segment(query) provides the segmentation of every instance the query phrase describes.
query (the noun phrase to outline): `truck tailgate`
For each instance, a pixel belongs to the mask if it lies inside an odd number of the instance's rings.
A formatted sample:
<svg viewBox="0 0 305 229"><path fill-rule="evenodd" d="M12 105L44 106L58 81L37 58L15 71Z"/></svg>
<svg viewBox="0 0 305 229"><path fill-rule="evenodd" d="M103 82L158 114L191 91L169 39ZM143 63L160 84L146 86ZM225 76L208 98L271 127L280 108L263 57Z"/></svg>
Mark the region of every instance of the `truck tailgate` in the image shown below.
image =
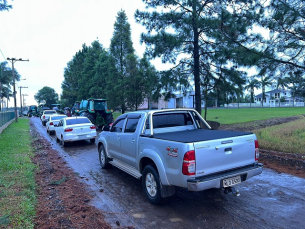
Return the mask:
<svg viewBox="0 0 305 229"><path fill-rule="evenodd" d="M199 142L195 142L194 145L196 161L196 176L201 176L215 173L232 169L251 164L255 163L255 135L248 133L246 135L242 135L225 138Z"/></svg>

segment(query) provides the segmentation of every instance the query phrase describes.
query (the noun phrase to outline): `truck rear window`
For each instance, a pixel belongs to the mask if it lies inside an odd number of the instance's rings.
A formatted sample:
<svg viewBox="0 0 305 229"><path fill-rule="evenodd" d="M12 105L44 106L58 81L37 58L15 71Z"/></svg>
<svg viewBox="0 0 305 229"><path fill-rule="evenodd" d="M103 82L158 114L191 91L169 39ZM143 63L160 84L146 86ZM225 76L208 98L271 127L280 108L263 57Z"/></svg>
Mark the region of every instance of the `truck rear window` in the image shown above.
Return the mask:
<svg viewBox="0 0 305 229"><path fill-rule="evenodd" d="M190 114L186 113L174 113L170 114L159 114L153 115L153 128L157 128L172 127L178 126L193 125L193 122L191 117Z"/></svg>

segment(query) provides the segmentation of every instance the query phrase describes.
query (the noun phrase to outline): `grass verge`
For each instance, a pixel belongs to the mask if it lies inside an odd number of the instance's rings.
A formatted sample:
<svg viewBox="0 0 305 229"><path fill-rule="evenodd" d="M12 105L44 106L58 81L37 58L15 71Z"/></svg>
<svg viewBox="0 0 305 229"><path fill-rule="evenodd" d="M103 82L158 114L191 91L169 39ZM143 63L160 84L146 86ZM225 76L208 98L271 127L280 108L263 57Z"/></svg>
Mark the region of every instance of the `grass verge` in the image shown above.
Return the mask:
<svg viewBox="0 0 305 229"><path fill-rule="evenodd" d="M295 153L305 155L305 118L302 118L295 121L257 130L253 131L257 136L259 142L260 148L288 153Z"/></svg>
<svg viewBox="0 0 305 229"><path fill-rule="evenodd" d="M251 108L229 109L208 109L207 114L207 120L220 122L218 123L223 124L227 124L244 123L253 121L271 119L271 118L286 117L298 115L305 114L305 107L290 107L288 108ZM202 110L202 115L204 118L204 110Z"/></svg>
<svg viewBox="0 0 305 229"><path fill-rule="evenodd" d="M23 119L18 119L18 123L14 122L0 134L0 215L0 228L34 228L34 223L36 199L36 193L35 172L37 168L32 162L31 159L34 155L31 145L31 140L29 123L29 119Z"/></svg>

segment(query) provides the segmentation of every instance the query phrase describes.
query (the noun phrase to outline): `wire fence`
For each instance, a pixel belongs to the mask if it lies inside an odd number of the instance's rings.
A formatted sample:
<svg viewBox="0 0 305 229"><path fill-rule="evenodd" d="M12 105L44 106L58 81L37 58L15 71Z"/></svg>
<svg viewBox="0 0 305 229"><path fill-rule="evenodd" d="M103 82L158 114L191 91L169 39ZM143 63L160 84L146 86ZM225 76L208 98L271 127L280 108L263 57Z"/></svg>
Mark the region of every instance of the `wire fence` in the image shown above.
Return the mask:
<svg viewBox="0 0 305 229"><path fill-rule="evenodd" d="M0 112L0 128L10 121L14 119L15 117L15 112L13 111L3 111L5 112Z"/></svg>
<svg viewBox="0 0 305 229"><path fill-rule="evenodd" d="M303 107L305 106L304 102L284 102L269 102L267 103L235 103L225 104L224 107L231 108L243 108L241 107L247 108L256 107L254 108L265 107Z"/></svg>

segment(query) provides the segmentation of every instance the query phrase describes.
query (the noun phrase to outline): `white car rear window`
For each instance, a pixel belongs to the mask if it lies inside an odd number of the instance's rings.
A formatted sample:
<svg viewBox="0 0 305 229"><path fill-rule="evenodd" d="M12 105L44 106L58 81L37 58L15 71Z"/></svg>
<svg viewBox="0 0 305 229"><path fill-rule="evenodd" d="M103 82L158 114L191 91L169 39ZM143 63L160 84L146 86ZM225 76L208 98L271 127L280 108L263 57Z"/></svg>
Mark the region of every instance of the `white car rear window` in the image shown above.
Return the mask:
<svg viewBox="0 0 305 229"><path fill-rule="evenodd" d="M91 123L89 119L85 118L77 118L73 119L67 119L66 122L67 125L82 124Z"/></svg>

